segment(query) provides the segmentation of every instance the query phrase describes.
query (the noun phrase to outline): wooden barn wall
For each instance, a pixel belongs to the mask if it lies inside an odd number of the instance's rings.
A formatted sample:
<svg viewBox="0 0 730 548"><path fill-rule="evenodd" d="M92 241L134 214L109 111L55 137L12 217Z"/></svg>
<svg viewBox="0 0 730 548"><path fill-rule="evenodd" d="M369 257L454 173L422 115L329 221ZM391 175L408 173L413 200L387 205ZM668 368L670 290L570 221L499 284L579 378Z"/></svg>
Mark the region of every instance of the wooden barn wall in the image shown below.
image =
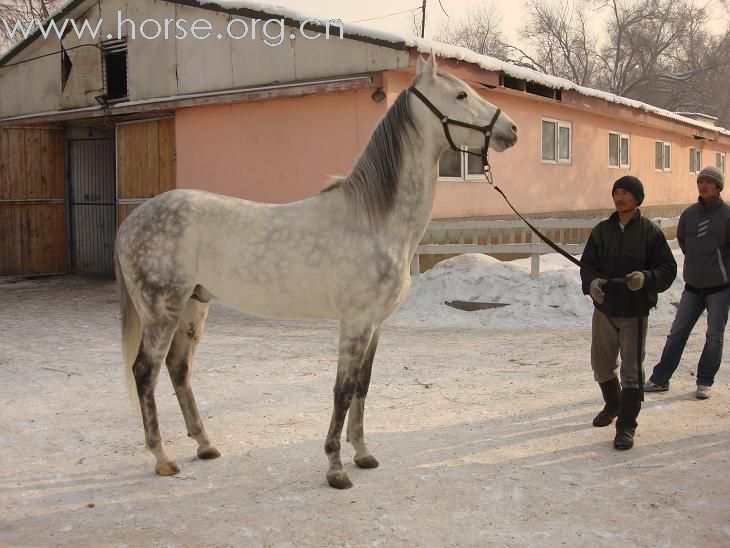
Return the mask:
<svg viewBox="0 0 730 548"><path fill-rule="evenodd" d="M117 126L117 220L119 225L136 207L148 199L176 187L175 170L175 150L174 117L154 120L121 124Z"/></svg>
<svg viewBox="0 0 730 548"><path fill-rule="evenodd" d="M64 139L62 130L55 128L0 128L0 275L41 274L67 271L67 243L66 214L64 200Z"/></svg>

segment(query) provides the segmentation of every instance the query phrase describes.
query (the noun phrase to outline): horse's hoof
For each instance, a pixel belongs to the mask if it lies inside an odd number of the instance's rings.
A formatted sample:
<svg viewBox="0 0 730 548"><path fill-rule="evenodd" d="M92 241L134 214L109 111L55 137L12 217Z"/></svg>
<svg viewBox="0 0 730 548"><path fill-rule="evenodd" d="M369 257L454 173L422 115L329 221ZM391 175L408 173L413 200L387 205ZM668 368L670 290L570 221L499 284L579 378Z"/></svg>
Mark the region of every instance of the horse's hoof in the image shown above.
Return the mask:
<svg viewBox="0 0 730 548"><path fill-rule="evenodd" d="M179 467L174 461L170 461L162 464L157 464L155 469L157 474L163 476L169 476L177 474L181 471Z"/></svg>
<svg viewBox="0 0 730 548"><path fill-rule="evenodd" d="M327 480L330 486L337 489L350 489L353 485L344 471L339 471L341 472L329 473L327 475Z"/></svg>
<svg viewBox="0 0 730 548"><path fill-rule="evenodd" d="M211 446L204 449L198 449L197 454L198 458L206 460L215 459L220 457L221 453L214 447Z"/></svg>
<svg viewBox="0 0 730 548"><path fill-rule="evenodd" d="M371 469L379 467L379 463L376 458L371 455L369 455L361 459L354 458L354 463L360 468L367 469Z"/></svg>

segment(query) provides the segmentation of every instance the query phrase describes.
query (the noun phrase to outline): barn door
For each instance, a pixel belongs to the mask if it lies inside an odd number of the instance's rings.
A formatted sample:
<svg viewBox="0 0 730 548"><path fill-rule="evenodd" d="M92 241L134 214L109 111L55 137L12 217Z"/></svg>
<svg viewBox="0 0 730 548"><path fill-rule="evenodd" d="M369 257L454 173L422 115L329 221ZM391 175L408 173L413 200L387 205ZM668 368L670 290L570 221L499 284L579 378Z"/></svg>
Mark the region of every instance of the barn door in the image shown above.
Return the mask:
<svg viewBox="0 0 730 548"><path fill-rule="evenodd" d="M115 149L114 131L89 128L70 128L68 135L69 184L69 199L71 215L71 246L72 270L77 273L107 275L113 275L113 252L116 229Z"/></svg>
<svg viewBox="0 0 730 548"><path fill-rule="evenodd" d="M175 188L175 148L174 119L169 117L143 121L126 122L117 125L117 156L118 202L117 217L119 225L132 210L148 199Z"/></svg>
<svg viewBox="0 0 730 548"><path fill-rule="evenodd" d="M0 275L17 275L59 273L67 271L67 252L66 211L64 201L64 153L63 130L56 128L0 128Z"/></svg>

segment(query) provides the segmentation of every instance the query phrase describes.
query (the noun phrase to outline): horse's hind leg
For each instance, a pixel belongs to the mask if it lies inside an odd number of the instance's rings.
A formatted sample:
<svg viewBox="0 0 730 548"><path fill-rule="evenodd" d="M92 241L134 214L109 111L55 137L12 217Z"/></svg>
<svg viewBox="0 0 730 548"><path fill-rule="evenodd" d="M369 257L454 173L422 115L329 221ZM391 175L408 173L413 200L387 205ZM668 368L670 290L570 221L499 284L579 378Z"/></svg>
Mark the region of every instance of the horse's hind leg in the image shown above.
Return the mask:
<svg viewBox="0 0 730 548"><path fill-rule="evenodd" d="M379 336L379 329L374 333L366 354L356 382L354 395L349 409L347 429L347 440L352 444L356 451L354 461L359 468L376 468L379 463L370 453L364 441L364 409L371 376L372 366L377 347Z"/></svg>
<svg viewBox="0 0 730 548"><path fill-rule="evenodd" d="M340 440L346 414L351 404L359 374L374 331L373 325L346 326L343 322L341 327L338 364L336 381L334 389L334 407L331 421L325 444L325 451L329 461L329 469L326 475L327 480L330 486L341 489L350 488L352 484L344 470L340 456L341 445Z"/></svg>
<svg viewBox="0 0 730 548"><path fill-rule="evenodd" d="M166 358L166 364L186 425L188 436L194 439L198 444L197 456L202 459L213 459L219 457L220 453L211 443L205 430L193 393L191 385L191 377L194 354L203 332L204 324L209 310L209 301L204 303L196 293L187 303L183 313L178 323L171 346Z"/></svg>
<svg viewBox="0 0 730 548"><path fill-rule="evenodd" d="M160 476L173 475L181 471L177 465L168 453L162 440L160 433L154 392L160 368L170 345L175 329L175 323L170 321L144 326L142 339L139 350L132 369L136 384L144 427L146 446L153 454L157 460L156 471Z"/></svg>

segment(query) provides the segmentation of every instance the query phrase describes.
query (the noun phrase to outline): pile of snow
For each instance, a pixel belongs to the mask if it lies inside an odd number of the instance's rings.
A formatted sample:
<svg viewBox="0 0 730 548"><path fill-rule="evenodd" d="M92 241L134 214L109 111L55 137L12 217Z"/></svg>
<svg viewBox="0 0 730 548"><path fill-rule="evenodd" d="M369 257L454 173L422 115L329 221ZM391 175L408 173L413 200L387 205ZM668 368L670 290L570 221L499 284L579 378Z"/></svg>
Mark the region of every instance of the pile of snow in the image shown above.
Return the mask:
<svg viewBox="0 0 730 548"><path fill-rule="evenodd" d="M593 307L591 299L582 293L578 267L558 254L542 255L540 263L540 276L536 279L530 279L530 258L506 262L481 254L465 254L440 262L425 273L413 277L410 295L398 311L391 316L391 321L397 323L461 327L565 327L590 326ZM658 307L650 313L650 324L671 324L677 309L671 304L678 302L684 285L682 274L683 255L678 249L673 252L678 265L678 276L671 288L660 295ZM509 306L469 312L458 310L444 303L455 300L474 302L505 303Z"/></svg>

